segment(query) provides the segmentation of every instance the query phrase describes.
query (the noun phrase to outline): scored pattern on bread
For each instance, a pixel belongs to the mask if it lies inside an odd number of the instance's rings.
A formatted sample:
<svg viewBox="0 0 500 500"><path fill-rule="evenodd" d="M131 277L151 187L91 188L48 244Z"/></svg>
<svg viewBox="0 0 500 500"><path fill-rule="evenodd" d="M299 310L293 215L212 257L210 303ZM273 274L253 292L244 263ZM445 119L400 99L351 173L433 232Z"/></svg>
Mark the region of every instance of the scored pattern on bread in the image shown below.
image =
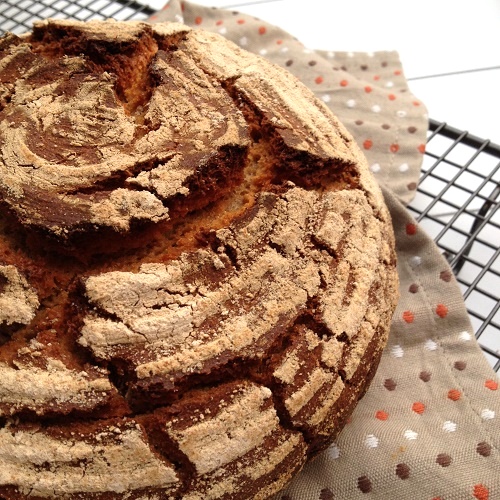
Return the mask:
<svg viewBox="0 0 500 500"><path fill-rule="evenodd" d="M124 495L131 490L158 489L167 498L178 491L180 482L173 466L150 449L143 427L133 421L123 423L80 424L71 430L62 426L43 428L28 425L14 432L8 426L0 430L1 454L0 485L15 485L23 497L37 498L50 497L55 498L85 492L91 495L99 494L105 491Z"/></svg>
<svg viewBox="0 0 500 500"><path fill-rule="evenodd" d="M138 22L48 20L35 24L32 34L7 36L0 40L0 364L0 496L10 500L23 498L112 499L267 499L285 486L306 461L331 443L370 384L385 344L397 295L394 243L388 212L363 157L346 130L304 86L281 69L215 35L176 24L150 25Z"/></svg>

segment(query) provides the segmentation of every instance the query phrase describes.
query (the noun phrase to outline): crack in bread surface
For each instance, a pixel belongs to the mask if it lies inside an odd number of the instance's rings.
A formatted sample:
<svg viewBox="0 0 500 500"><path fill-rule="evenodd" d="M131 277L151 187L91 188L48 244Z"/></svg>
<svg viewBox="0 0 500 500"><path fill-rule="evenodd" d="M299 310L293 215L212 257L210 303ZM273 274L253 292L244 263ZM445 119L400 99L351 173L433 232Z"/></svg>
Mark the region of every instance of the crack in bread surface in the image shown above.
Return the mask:
<svg viewBox="0 0 500 500"><path fill-rule="evenodd" d="M346 131L318 100L288 74L216 36L173 24L53 21L40 22L28 38L6 38L0 45L1 107L0 192L3 213L0 224L0 300L8 300L11 313L1 321L0 372L0 418L5 419L0 446L0 494L12 500L32 494L38 497L79 498L81 494L134 498L151 495L188 499L267 498L284 486L308 458L327 446L339 431L371 378L386 339L396 293L395 263L388 215L366 163ZM148 465L135 475L126 475L138 457ZM14 450L16 439L31 444L32 454ZM83 129L76 127L71 108L77 100ZM13 462L22 464L14 481ZM109 463L120 472L110 476Z"/></svg>

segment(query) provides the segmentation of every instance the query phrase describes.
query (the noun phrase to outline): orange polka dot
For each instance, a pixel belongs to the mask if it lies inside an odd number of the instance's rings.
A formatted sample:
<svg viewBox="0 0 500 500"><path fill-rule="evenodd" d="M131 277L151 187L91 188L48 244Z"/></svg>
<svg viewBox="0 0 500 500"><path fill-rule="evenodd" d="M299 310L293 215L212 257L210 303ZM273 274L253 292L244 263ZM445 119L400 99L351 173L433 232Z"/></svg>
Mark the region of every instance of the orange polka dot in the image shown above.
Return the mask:
<svg viewBox="0 0 500 500"><path fill-rule="evenodd" d="M390 151L393 153L397 153L399 150L399 145L397 144L391 144L390 147Z"/></svg>
<svg viewBox="0 0 500 500"><path fill-rule="evenodd" d="M264 35L267 31L266 27L265 26L261 26L260 28L259 26L258 32L260 35Z"/></svg>
<svg viewBox="0 0 500 500"><path fill-rule="evenodd" d="M376 75L372 78L376 81L380 80L380 76L378 75Z"/></svg>
<svg viewBox="0 0 500 500"><path fill-rule="evenodd" d="M364 89L366 93L368 93L372 92L373 88L370 86L365 86Z"/></svg>
<svg viewBox="0 0 500 500"><path fill-rule="evenodd" d="M395 70L394 73L394 75L398 76L402 74L402 71L400 70Z"/></svg>
<svg viewBox="0 0 500 500"><path fill-rule="evenodd" d="M202 17L198 16L194 19L196 20L194 21L196 25L200 25L201 24L203 20Z"/></svg>
<svg viewBox="0 0 500 500"><path fill-rule="evenodd" d="M418 414L423 414L425 410L425 406L423 403L419 402L415 402L412 406L412 411L413 411Z"/></svg>
<svg viewBox="0 0 500 500"><path fill-rule="evenodd" d="M413 101L413 105L416 106L420 106L421 105L420 102L417 101Z"/></svg>
<svg viewBox="0 0 500 500"><path fill-rule="evenodd" d="M417 227L416 224L411 223L407 223L409 224L406 224L406 234L412 236L410 235L415 235L417 231Z"/></svg>
<svg viewBox="0 0 500 500"><path fill-rule="evenodd" d="M340 82L340 86L345 87L348 85L348 81L347 80L343 80Z"/></svg>
<svg viewBox="0 0 500 500"><path fill-rule="evenodd" d="M375 416L378 420L385 421L388 419L389 415L384 411L380 410L376 412Z"/></svg>
<svg viewBox="0 0 500 500"><path fill-rule="evenodd" d="M488 500L489 498L489 490L484 485L480 484L475 484L473 490L473 496L478 500Z"/></svg>
<svg viewBox="0 0 500 500"><path fill-rule="evenodd" d="M159 17L158 16L154 14L155 15L152 15L148 18L151 20L155 20Z"/></svg>
<svg viewBox="0 0 500 500"><path fill-rule="evenodd" d="M223 24L223 20L218 20L217 22L216 20L216 25L219 26Z"/></svg>
<svg viewBox="0 0 500 500"><path fill-rule="evenodd" d="M373 144L372 140L368 139L364 141L363 144L364 149L368 150L372 148Z"/></svg>
<svg viewBox="0 0 500 500"><path fill-rule="evenodd" d="M488 379L490 380L486 380L485 385L484 383L485 387L486 387L491 390L497 390L498 388L498 382L492 379Z"/></svg>
<svg viewBox="0 0 500 500"><path fill-rule="evenodd" d="M425 144L420 144L418 147L418 151L422 154L426 153L425 152L426 147Z"/></svg>
<svg viewBox="0 0 500 500"><path fill-rule="evenodd" d="M322 76L319 76L315 78L315 82L316 84L320 84L323 83L324 80Z"/></svg>
<svg viewBox="0 0 500 500"><path fill-rule="evenodd" d="M396 99L396 95L394 94L389 94L388 97L389 100L394 100Z"/></svg>
<svg viewBox="0 0 500 500"><path fill-rule="evenodd" d="M245 23L245 20L243 19L238 19L237 21L238 25L239 23L240 25Z"/></svg>
<svg viewBox="0 0 500 500"><path fill-rule="evenodd" d="M446 317L448 313L448 307L443 304L438 304L435 311L438 316L442 318Z"/></svg>
<svg viewBox="0 0 500 500"><path fill-rule="evenodd" d="M402 316L404 321L407 323L413 323L414 321L414 314L410 311L406 310L408 311L404 311Z"/></svg>
<svg viewBox="0 0 500 500"><path fill-rule="evenodd" d="M452 390L449 390L447 395L448 399L455 401L458 401L461 397L461 393L459 390L455 389L450 389Z"/></svg>

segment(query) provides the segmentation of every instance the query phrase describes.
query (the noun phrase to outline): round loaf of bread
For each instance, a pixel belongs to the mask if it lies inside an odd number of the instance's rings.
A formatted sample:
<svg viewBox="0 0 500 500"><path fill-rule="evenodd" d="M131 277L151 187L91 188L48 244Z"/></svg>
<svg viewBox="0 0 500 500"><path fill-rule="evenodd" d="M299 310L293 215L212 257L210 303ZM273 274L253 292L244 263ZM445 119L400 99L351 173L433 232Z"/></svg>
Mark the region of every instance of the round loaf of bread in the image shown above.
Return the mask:
<svg viewBox="0 0 500 500"><path fill-rule="evenodd" d="M393 234L387 208L362 154L347 131L312 93L287 72L215 35L178 24L102 21L82 22L49 20L37 23L30 34L0 38L0 497L6 499L266 499L282 489L307 461L333 441L371 381L385 344L398 293Z"/></svg>

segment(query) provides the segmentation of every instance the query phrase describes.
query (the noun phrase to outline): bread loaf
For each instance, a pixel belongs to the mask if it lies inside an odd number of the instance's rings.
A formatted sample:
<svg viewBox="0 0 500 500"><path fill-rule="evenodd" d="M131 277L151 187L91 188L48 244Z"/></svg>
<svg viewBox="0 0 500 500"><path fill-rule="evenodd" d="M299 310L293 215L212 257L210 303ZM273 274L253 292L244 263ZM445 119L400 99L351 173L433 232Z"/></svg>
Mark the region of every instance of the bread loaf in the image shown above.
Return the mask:
<svg viewBox="0 0 500 500"><path fill-rule="evenodd" d="M282 489L306 462L334 440L371 381L385 343L397 296L394 244L389 214L363 156L347 131L315 96L287 72L215 35L178 24L151 25L140 22L46 20L35 24L33 32L20 36L9 34L0 39L0 497L7 499L266 499Z"/></svg>

